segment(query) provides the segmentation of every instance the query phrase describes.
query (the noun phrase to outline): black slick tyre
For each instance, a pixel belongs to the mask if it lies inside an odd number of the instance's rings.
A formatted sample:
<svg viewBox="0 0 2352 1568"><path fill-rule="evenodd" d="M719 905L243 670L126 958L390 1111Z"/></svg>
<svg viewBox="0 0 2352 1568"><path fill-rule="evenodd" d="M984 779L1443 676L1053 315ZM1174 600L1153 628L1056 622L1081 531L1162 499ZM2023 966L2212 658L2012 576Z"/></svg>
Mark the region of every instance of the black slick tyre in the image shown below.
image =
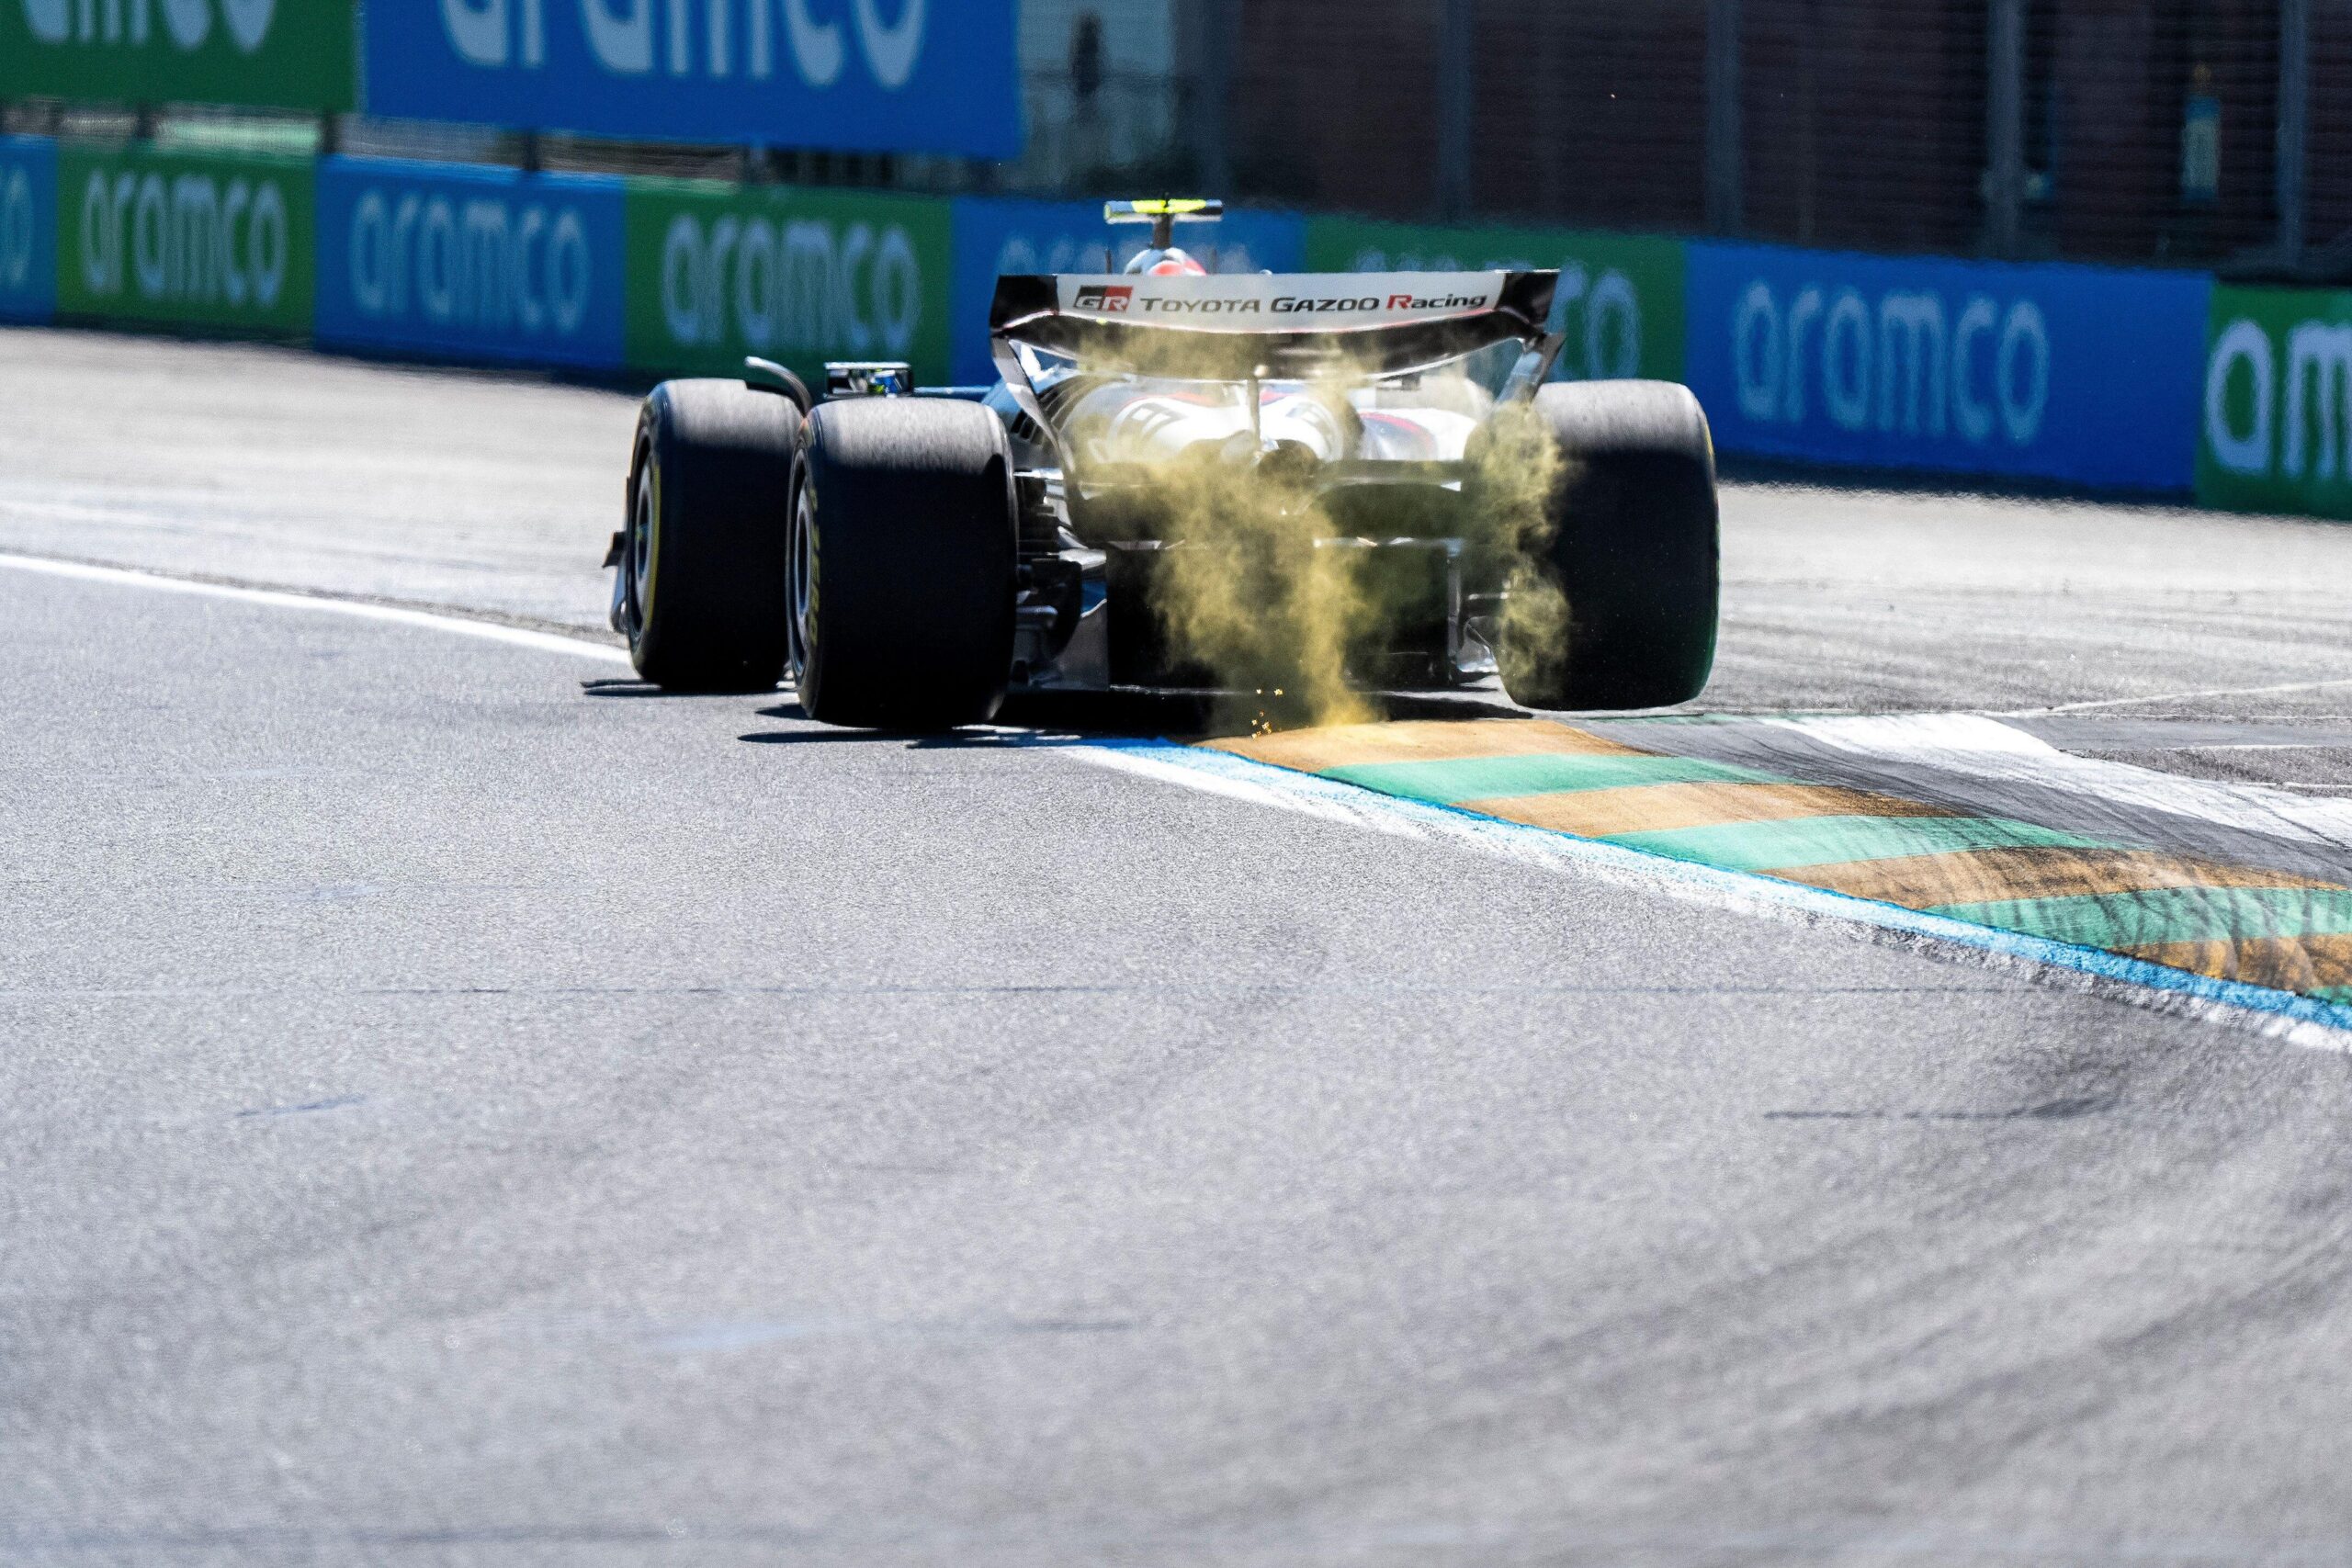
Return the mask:
<svg viewBox="0 0 2352 1568"><path fill-rule="evenodd" d="M782 679L788 651L786 574L787 502L800 411L789 399L726 380L664 382L647 399L641 411L629 478L628 524L621 540L614 616L641 679L666 689L704 692L765 691Z"/></svg>
<svg viewBox="0 0 2352 1568"><path fill-rule="evenodd" d="M1658 708L1693 700L1708 683L1715 653L1719 608L1719 515L1713 446L1704 412L1687 387L1665 382L1619 381L1549 385L1540 390L1534 410L1560 449L1562 470L1549 507L1553 534L1535 567L1566 597L1567 616L1507 616L1502 662L1507 692L1527 707L1581 711ZM1526 646L1529 637L1541 636L1545 646Z"/></svg>
<svg viewBox="0 0 2352 1568"><path fill-rule="evenodd" d="M1002 703L1011 677L1017 594L1017 548L1012 455L1004 423L984 406L950 400L878 399L831 402L816 408L804 428L792 502L790 586L795 662L802 707L819 722L855 728L923 733L989 721Z"/></svg>

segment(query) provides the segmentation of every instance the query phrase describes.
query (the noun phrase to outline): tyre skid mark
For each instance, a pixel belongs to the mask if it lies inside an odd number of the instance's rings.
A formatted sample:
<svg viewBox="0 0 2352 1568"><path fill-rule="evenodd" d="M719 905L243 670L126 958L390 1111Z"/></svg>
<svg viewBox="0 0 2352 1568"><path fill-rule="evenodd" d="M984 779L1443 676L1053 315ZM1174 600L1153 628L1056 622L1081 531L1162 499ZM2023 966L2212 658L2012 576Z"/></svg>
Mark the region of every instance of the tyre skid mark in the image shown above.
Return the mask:
<svg viewBox="0 0 2352 1568"><path fill-rule="evenodd" d="M2352 1016L2352 886L1905 800L1727 767L1711 781L1668 756L1554 721L1505 719L1366 726L1211 743L1193 752L1288 770L1329 787L1367 790L1395 801L1558 837L1562 841L1695 868L1805 902L1814 911L1933 937L2315 1030L2311 1043L2343 1048ZM1483 780L1539 779L1550 787L1510 795L1482 795Z"/></svg>

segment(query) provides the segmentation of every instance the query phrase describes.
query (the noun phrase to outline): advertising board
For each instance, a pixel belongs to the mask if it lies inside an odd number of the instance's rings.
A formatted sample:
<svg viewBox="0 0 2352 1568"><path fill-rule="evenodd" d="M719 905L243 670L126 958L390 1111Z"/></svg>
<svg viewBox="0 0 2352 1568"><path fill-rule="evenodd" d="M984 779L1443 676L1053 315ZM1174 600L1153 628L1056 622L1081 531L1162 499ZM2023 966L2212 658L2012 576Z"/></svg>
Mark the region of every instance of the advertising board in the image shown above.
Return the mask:
<svg viewBox="0 0 2352 1568"><path fill-rule="evenodd" d="M2286 512L2352 519L2352 291L2224 287L2214 290L2199 407L2196 482L2199 502L2230 510Z"/></svg>
<svg viewBox="0 0 2352 1568"><path fill-rule="evenodd" d="M622 364L626 294L623 182L614 177L522 174L509 170L336 157L320 164L318 340L328 345L459 360L616 368Z"/></svg>
<svg viewBox="0 0 2352 1568"><path fill-rule="evenodd" d="M311 330L315 269L314 162L307 158L186 153L130 146L102 147L68 143L58 158L58 310L66 315L303 336Z"/></svg>
<svg viewBox="0 0 2352 1568"><path fill-rule="evenodd" d="M49 140L0 136L0 322L38 323L49 321L55 310L57 262L56 146Z"/></svg>
<svg viewBox="0 0 2352 1568"><path fill-rule="evenodd" d="M1021 152L1023 123L1013 0L398 0L365 9L366 108L375 116L447 120L634 139L1009 158Z"/></svg>
<svg viewBox="0 0 2352 1568"><path fill-rule="evenodd" d="M130 104L190 103L316 111L348 111L356 103L354 7L343 0L0 0L0 99L37 96Z"/></svg>
<svg viewBox="0 0 2352 1568"><path fill-rule="evenodd" d="M1772 247L1693 243L1690 248L1688 380L1706 407L1721 450L1832 465L2034 478L2101 488L2183 492L2191 486L2201 353L2211 280L2200 274L1856 255Z"/></svg>
<svg viewBox="0 0 2352 1568"><path fill-rule="evenodd" d="M949 203L930 198L711 182L635 180L628 182L626 220L628 290L626 343L628 366L657 372L737 374L746 355L775 359L812 378L827 360L904 360L926 384L944 380L949 356L948 285L952 247Z"/></svg>

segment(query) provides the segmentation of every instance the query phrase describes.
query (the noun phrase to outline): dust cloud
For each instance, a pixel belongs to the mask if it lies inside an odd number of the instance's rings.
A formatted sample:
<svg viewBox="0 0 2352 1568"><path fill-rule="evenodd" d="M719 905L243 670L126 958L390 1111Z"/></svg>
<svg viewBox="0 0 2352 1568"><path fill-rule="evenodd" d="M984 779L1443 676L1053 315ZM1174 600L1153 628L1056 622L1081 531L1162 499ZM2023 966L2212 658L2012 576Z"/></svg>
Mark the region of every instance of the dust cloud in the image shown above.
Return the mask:
<svg viewBox="0 0 2352 1568"><path fill-rule="evenodd" d="M1154 485L1166 508L1165 536L1177 544L1159 553L1152 599L1169 650L1175 660L1205 669L1219 692L1212 723L1220 734L1249 734L1366 722L1377 715L1357 687L1359 656L1384 648L1402 612L1392 576L1366 570L1372 552L1352 545L1316 486L1312 464L1228 459L1203 451L1159 465ZM1465 540L1464 562L1473 579L1508 587L1501 654L1513 684L1543 676L1566 643L1569 612L1566 593L1544 562L1563 461L1550 432L1532 407L1512 403L1498 409L1470 444L1460 519L1452 528Z"/></svg>
<svg viewBox="0 0 2352 1568"><path fill-rule="evenodd" d="M1227 463L1206 454L1172 462L1165 475L1170 536L1181 543L1161 554L1152 598L1170 651L1178 660L1206 667L1221 692L1213 723L1220 734L1368 722L1374 711L1348 681L1348 653L1381 624L1380 607L1365 591L1361 551L1329 546L1339 531L1314 490L1278 465Z"/></svg>

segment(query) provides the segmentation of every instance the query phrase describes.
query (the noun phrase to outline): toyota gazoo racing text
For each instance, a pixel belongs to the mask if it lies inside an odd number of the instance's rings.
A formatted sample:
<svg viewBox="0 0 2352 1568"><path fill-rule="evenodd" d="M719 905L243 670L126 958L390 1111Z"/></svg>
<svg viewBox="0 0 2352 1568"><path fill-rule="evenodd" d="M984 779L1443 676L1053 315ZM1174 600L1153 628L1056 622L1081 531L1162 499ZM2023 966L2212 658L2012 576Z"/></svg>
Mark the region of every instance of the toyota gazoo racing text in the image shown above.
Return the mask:
<svg viewBox="0 0 2352 1568"><path fill-rule="evenodd" d="M1585 710L1660 707L1696 697L1710 674L1717 626L1717 513L1712 443L1697 401L1680 386L1638 381L1546 384L1560 344L1548 331L1555 273L1216 276L1172 244L1173 223L1216 217L1216 203L1114 203L1112 220L1153 222L1153 244L1119 275L1001 277L989 317L998 382L987 388L920 389L904 364L831 365L821 398L784 367L752 360L741 379L665 382L644 403L630 470L626 526L613 540L613 618L647 682L684 690L763 690L789 679L811 718L848 726L919 731L988 721L1012 691L1213 688L1218 675L1170 632L1155 591L1172 552L1206 547L1179 491L1206 467L1226 479L1264 479L1312 508L1320 545L1352 551L1392 592L1375 636L1348 654L1348 679L1388 692L1498 684L1526 707ZM1510 419L1541 432L1552 453L1518 560L1480 523L1493 483L1482 458ZM1514 597L1541 590L1564 601L1561 614L1514 614Z"/></svg>

